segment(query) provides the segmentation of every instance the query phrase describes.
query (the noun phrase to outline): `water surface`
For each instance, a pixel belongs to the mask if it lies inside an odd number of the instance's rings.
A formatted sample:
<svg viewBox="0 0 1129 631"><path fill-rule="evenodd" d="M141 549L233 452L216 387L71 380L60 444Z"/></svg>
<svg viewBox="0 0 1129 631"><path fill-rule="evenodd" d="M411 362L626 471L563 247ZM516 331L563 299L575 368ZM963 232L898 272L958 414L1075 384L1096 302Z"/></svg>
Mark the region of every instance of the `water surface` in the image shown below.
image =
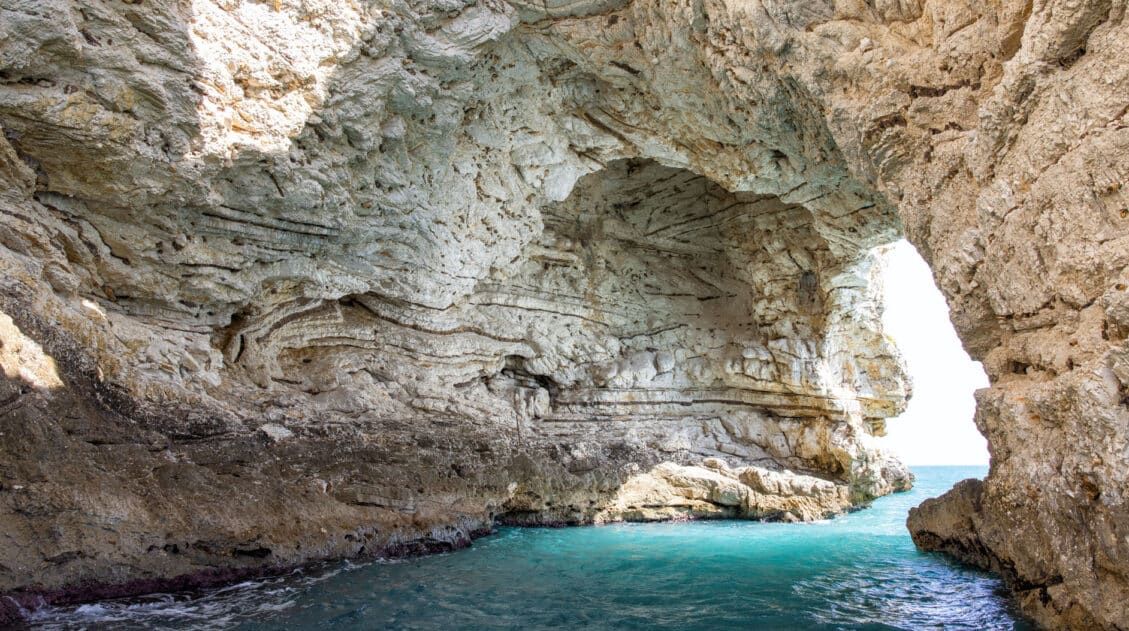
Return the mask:
<svg viewBox="0 0 1129 631"><path fill-rule="evenodd" d="M908 508L939 494L963 478L984 476L986 469L973 467L921 467L915 490L876 501L872 508L829 521L812 524L769 524L729 521L555 529L504 529L463 551L405 561L339 565L267 580L248 582L193 597L172 595L51 610L37 614L36 623L47 628L182 629L564 629L1030 629L1011 609L998 579L915 549L903 524Z"/></svg>

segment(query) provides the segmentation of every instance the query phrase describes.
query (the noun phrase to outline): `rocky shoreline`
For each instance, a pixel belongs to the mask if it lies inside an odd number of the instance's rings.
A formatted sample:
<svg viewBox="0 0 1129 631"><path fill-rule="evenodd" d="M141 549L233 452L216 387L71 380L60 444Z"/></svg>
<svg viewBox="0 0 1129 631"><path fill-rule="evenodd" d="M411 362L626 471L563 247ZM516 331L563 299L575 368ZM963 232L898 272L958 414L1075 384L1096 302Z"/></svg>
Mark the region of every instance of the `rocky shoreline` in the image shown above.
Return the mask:
<svg viewBox="0 0 1129 631"><path fill-rule="evenodd" d="M94 602L104 600L128 598L160 593L191 593L245 581L283 575L299 569L316 567L344 559L309 562L286 566L263 566L239 568L210 568L168 578L136 579L121 583L71 585L48 590L22 589L0 594L0 628L17 627L26 624L28 615L45 606L62 606ZM477 539L493 534L493 529L485 528L462 533L449 540L417 539L389 545L376 552L353 557L354 560L410 558L450 552L468 547Z"/></svg>
<svg viewBox="0 0 1129 631"><path fill-rule="evenodd" d="M589 521L565 521L551 519L539 513L525 515L505 513L495 517L494 525L539 528L594 527L610 523L739 519L768 522L792 522L822 519L866 508L846 500L844 486L837 489L832 483L803 476L748 467L734 471L715 458L699 467L685 467L668 463L656 468L657 478L629 483L610 507ZM263 565L251 567L208 568L177 576L129 580L121 583L89 583L42 590L24 588L0 593L0 627L21 628L36 609L47 606L63 606L165 593L192 593L245 581L283 575L299 569L312 568L346 560L393 559L412 558L455 551L471 546L475 540L494 534L495 530L491 527L456 532L451 536L439 539L431 537L407 540L345 558L320 560L288 565ZM750 493L779 493L788 484L808 487L807 491L777 495L766 504L764 498L749 498ZM907 491L910 481L900 482L895 492ZM737 480L748 480L752 486L745 486Z"/></svg>

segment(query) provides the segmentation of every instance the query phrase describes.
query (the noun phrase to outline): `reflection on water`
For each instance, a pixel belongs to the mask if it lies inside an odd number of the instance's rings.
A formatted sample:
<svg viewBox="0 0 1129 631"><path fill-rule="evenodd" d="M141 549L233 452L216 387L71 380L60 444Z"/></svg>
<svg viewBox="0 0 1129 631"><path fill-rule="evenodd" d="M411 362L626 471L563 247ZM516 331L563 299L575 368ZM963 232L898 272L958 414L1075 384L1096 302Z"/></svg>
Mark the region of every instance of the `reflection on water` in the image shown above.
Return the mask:
<svg viewBox="0 0 1129 631"><path fill-rule="evenodd" d="M1010 609L999 580L915 549L903 525L908 508L949 488L959 479L984 475L984 468L931 467L918 469L916 490L880 500L870 509L825 522L795 525L740 522L709 522L558 529L505 529L460 552L398 562L336 565L271 579L244 583L192 597L164 595L141 600L102 603L39 612L34 621L45 628L186 629L452 629L469 628L706 629L729 628L788 629L1029 629Z"/></svg>

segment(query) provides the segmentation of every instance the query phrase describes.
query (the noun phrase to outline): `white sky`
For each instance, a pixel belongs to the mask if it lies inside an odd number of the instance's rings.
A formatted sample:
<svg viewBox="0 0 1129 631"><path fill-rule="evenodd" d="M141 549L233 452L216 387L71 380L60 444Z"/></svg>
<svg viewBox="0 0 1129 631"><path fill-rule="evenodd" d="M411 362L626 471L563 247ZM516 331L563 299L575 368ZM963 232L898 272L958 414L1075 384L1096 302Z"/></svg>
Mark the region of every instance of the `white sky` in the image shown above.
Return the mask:
<svg viewBox="0 0 1129 631"><path fill-rule="evenodd" d="M988 454L985 440L978 432L973 421L975 406L972 392L989 384L980 362L973 362L964 351L949 319L947 303L935 285L929 269L912 245L903 240L893 245L887 255L884 276L886 308L883 320L887 333L893 337L906 360L914 384L912 397L905 414L887 421L888 436L881 441L908 465L988 465Z"/></svg>

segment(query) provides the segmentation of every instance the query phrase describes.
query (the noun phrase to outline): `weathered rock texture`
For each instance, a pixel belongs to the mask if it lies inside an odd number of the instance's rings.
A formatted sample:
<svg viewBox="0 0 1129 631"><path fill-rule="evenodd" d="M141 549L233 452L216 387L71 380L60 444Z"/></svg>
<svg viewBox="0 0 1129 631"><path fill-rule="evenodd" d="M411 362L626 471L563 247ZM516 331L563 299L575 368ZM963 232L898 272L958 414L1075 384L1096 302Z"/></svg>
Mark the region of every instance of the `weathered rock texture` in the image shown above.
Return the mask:
<svg viewBox="0 0 1129 631"><path fill-rule="evenodd" d="M619 520L650 521L689 518L773 519L795 521L821 519L850 508L852 504L846 487L820 478L770 471L757 467L744 467L734 470L717 458L707 458L701 466L682 466L672 463L663 463L646 472L631 477L620 487L613 501L595 516L596 523Z"/></svg>
<svg viewBox="0 0 1129 631"><path fill-rule="evenodd" d="M0 24L0 272L4 374L0 387L0 591L161 578L217 567L251 568L378 551L389 546L455 544L499 517L524 524L709 514L802 519L830 513L909 484L905 469L873 447L871 437L903 406L908 390L896 352L880 331L873 249L905 233L930 261L968 349L985 363L994 385L981 395L978 421L992 444L993 472L973 500L942 500L963 517L939 521L943 508L915 515L917 539L1005 572L1029 610L1049 625L1129 626L1129 544L1125 504L1129 376L1129 212L1121 188L1128 166L1129 53L1124 0L993 1L911 0L458 0L146 2L2 0Z"/></svg>

